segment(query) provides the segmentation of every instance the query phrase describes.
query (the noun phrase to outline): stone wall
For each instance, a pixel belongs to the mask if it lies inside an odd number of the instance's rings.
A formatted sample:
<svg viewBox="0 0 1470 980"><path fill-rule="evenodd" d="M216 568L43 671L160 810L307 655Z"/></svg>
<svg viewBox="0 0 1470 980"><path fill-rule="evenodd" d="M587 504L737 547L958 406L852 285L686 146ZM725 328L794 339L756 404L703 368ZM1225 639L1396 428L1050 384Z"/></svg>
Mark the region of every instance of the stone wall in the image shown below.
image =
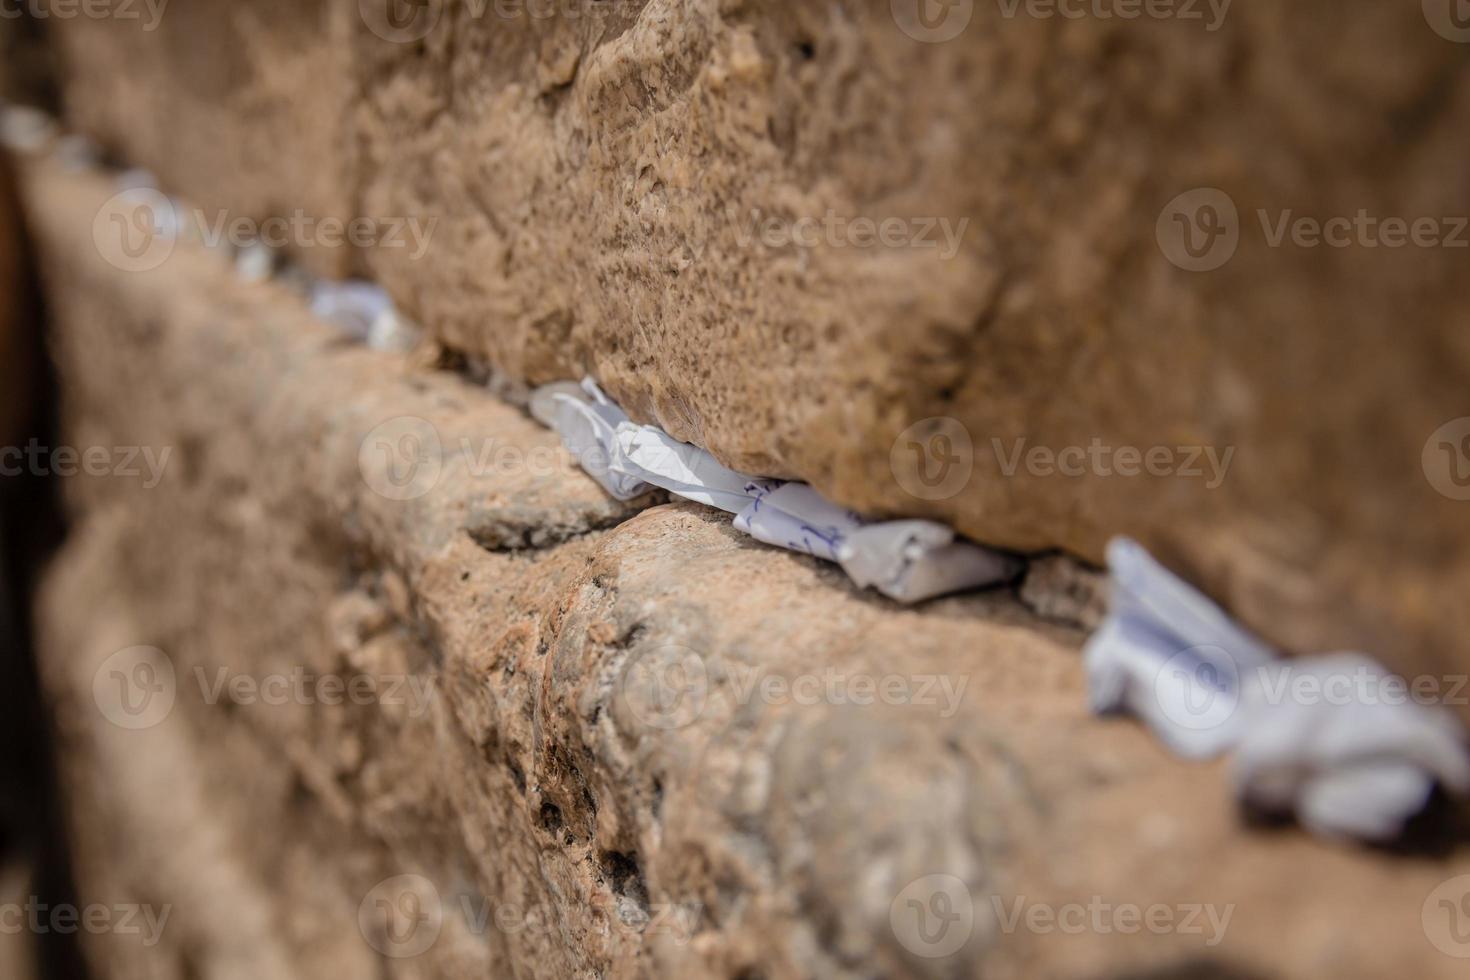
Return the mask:
<svg viewBox="0 0 1470 980"><path fill-rule="evenodd" d="M446 346L531 383L593 374L638 420L655 422L745 471L807 480L834 499L875 515L936 516L986 544L1029 550L1060 548L1097 562L1110 535L1134 535L1289 653L1361 648L1407 674L1442 673L1464 663L1466 555L1454 449L1469 355L1458 281L1464 253L1452 247L1386 247L1378 225L1315 248L1293 230L1298 219L1434 219L1436 242L1470 238L1439 218L1470 213L1470 191L1458 175L1470 144L1463 120L1470 92L1465 51L1436 7L1357 0L1191 7L1200 19L1038 18L1036 5L951 5L949 23L926 29L904 4L666 0L518 5L433 0L390 22L387 8L330 0L281 9L211 0L165 17L158 31L78 18L61 29L71 119L202 206L244 216L361 214L384 222L361 250L302 249L318 267L366 266Z"/></svg>
<svg viewBox="0 0 1470 980"><path fill-rule="evenodd" d="M1470 68L1446 1L1193 4L1200 18L1048 17L1040 4L911 2L744 0L192 1L122 17L48 19L63 105L65 126L101 146L29 157L23 177L60 383L60 446L105 448L108 466L57 478L71 531L36 595L38 662L57 744L79 899L167 914L156 931L81 936L99 978L392 977L1278 977L1454 976L1467 949L1443 913L1465 897L1464 811L1439 799L1395 853L1320 842L1238 811L1225 765L1176 762L1137 724L1090 716L1079 651L1104 602L1099 560L1110 535L1130 534L1289 654L1362 649L1403 674L1454 683L1470 618L1463 476L1470 346L1462 297ZM1043 554L1015 587L902 608L854 587L837 569L742 538L721 515L662 495L612 502L501 390L591 374L629 411L751 473L801 479L865 514L939 518L984 544ZM200 236L284 227L283 258L319 275L371 277L427 332L411 355L373 352L309 315L298 272L250 283ZM36 337L7 323L22 288L9 198L0 197L0 429L35 407L20 353ZM121 167L151 170L191 232L132 252L112 232Z"/></svg>
<svg viewBox="0 0 1470 980"><path fill-rule="evenodd" d="M121 471L63 481L72 531L39 596L42 669L58 727L81 896L171 910L156 946L116 933L83 937L99 977L522 976L839 977L1452 976L1459 967L1425 935L1425 897L1456 868L1445 857L1403 861L1241 824L1220 767L1172 761L1138 726L1088 716L1078 655L1083 632L1032 610L1069 608L1056 567L1022 591L956 597L911 611L857 591L835 568L743 539L709 509L648 499L618 505L556 452L555 437L481 388L423 363L346 343L282 285L242 285L225 257L183 241L159 268L138 272L119 248L96 249L91 227L115 185L38 161L28 172L63 390L63 437L69 445L173 448L155 481ZM313 685L271 702L269 678L297 675L373 684L366 704ZM406 431L440 446L424 475L399 481L392 449ZM906 915L943 894L959 920L937 938ZM1096 908L1107 928L1075 932L1045 918ZM1157 906L1172 919L1162 934L1114 916ZM653 680L677 669L687 700L667 700ZM804 677L843 695L802 696ZM509 461L485 469L489 445Z"/></svg>

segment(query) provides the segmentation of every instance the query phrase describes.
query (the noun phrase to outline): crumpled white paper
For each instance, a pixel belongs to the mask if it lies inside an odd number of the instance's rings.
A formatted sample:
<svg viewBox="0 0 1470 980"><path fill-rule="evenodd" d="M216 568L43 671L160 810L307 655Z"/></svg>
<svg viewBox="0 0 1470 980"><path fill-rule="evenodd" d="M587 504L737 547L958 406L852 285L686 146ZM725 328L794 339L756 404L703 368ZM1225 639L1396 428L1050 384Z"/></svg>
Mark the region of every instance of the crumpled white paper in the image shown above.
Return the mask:
<svg viewBox="0 0 1470 980"><path fill-rule="evenodd" d="M312 286L310 303L313 315L336 326L357 340L366 342L371 333L373 325L383 314L393 309L393 304L385 290L375 284L356 280L340 281L318 280Z"/></svg>
<svg viewBox="0 0 1470 980"><path fill-rule="evenodd" d="M407 353L417 348L422 338L422 331L419 326L399 313L391 304L374 318L368 332L367 343L370 348L384 352Z"/></svg>
<svg viewBox="0 0 1470 980"><path fill-rule="evenodd" d="M1239 709L1242 677L1275 658L1264 644L1236 626L1222 609L1157 563L1139 544L1125 538L1112 541L1107 552L1112 588L1108 617L1087 644L1085 656L1091 706L1098 713L1127 708L1144 719L1173 752L1188 758L1209 758L1236 744L1243 719Z"/></svg>
<svg viewBox="0 0 1470 980"><path fill-rule="evenodd" d="M760 495L748 503L735 517L734 527L767 544L837 562L840 551L851 535L861 530L865 523L859 516L828 501L807 484L787 483Z"/></svg>
<svg viewBox="0 0 1470 980"><path fill-rule="evenodd" d="M580 384L563 382L538 388L532 393L529 407L533 417L559 433L565 446L585 471L616 499L628 500L647 492L650 488L636 468L629 463L618 442L617 433L620 426L630 424L628 417L589 379Z"/></svg>
<svg viewBox="0 0 1470 980"><path fill-rule="evenodd" d="M1171 751L1186 758L1207 758L1233 751L1233 773L1239 797L1269 810L1294 813L1304 826L1321 835L1385 840L1400 832L1405 821L1422 808L1436 782L1459 794L1470 790L1470 761L1457 720L1439 708L1394 695L1390 673L1362 654L1333 654L1286 661L1236 624L1218 606L1158 564L1135 542L1119 538L1107 549L1113 589L1108 618L1087 644L1085 656L1092 706L1098 712L1126 710L1142 718Z"/></svg>
<svg viewBox="0 0 1470 980"><path fill-rule="evenodd" d="M753 501L779 487L781 482L753 478L727 468L704 449L677 441L656 427L624 422L617 427L616 442L621 458L631 465L633 473L645 481L684 498L735 514L740 513Z"/></svg>
<svg viewBox="0 0 1470 980"><path fill-rule="evenodd" d="M1018 576L1023 566L1020 560L959 539L952 529L934 522L916 520L870 523L852 534L839 551L838 558L847 573L859 586L870 586L902 603L915 603L947 594L1008 582Z"/></svg>
<svg viewBox="0 0 1470 980"><path fill-rule="evenodd" d="M355 339L376 350L403 353L411 351L419 344L422 334L420 328L398 312L387 292L375 284L359 280L334 281L318 279L311 284L311 310L314 315L336 326Z"/></svg>
<svg viewBox="0 0 1470 980"><path fill-rule="evenodd" d="M949 528L927 521L870 522L826 500L808 485L753 477L727 468L704 449L676 440L657 427L634 424L589 378L579 385L567 382L544 386L531 395L531 414L560 433L564 443L589 473L613 496L627 500L654 485L678 496L735 514L734 527L762 542L841 564L859 586L870 586L899 601L909 603L1008 580L1019 571L1019 562L957 538Z"/></svg>
<svg viewBox="0 0 1470 980"><path fill-rule="evenodd" d="M60 134L59 126L49 114L33 107L10 104L0 104L0 144L20 153L34 153L45 149Z"/></svg>
<svg viewBox="0 0 1470 980"><path fill-rule="evenodd" d="M257 284L269 281L274 274L277 264L277 256L274 250L261 242L254 242L238 250L235 255L235 271L238 279L249 284Z"/></svg>

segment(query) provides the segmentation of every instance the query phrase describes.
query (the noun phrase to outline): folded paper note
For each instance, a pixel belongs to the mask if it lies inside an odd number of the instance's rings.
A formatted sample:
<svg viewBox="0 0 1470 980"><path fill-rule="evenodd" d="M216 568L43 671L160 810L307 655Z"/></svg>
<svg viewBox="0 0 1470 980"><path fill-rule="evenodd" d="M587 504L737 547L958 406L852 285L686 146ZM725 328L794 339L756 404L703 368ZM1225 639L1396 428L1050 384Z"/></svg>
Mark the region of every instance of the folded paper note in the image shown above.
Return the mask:
<svg viewBox="0 0 1470 980"><path fill-rule="evenodd" d="M1190 759L1231 753L1238 796L1269 811L1293 812L1306 827L1322 835L1385 839L1395 836L1409 817L1421 810L1436 782L1457 793L1470 792L1470 762L1457 721L1440 708L1412 700L1404 683L1362 654L1336 654L1281 661L1263 642L1239 628L1218 606L1158 564L1137 543L1119 538L1107 549L1113 589L1108 618L1087 644L1085 658L1093 709L1100 711L1126 710L1142 718L1171 751Z"/></svg>
<svg viewBox="0 0 1470 980"><path fill-rule="evenodd" d="M810 485L754 477L729 469L704 449L678 441L657 427L634 424L589 378L581 383L562 382L539 388L530 399L531 414L556 431L586 471L616 498L629 499L655 485L677 496L735 514L734 526L759 541L841 564L859 586L871 586L900 602L913 602L1009 580L1020 570L1018 561L958 539L950 529L928 521L871 522L822 498Z"/></svg>
<svg viewBox="0 0 1470 980"><path fill-rule="evenodd" d="M385 290L371 283L353 280L340 282L319 280L312 285L310 304L313 315L334 325L358 340L367 342L374 324L381 316L393 310L393 304Z"/></svg>
<svg viewBox="0 0 1470 980"><path fill-rule="evenodd" d="M938 596L1012 581L1024 568L1022 561L959 539L950 528L930 521L909 520L868 524L850 536L839 551L838 559L856 584L873 587L899 602L914 603Z"/></svg>
<svg viewBox="0 0 1470 980"><path fill-rule="evenodd" d="M656 427L635 425L625 421L617 428L616 439L620 457L632 465L634 475L678 496L736 514L740 513L754 500L780 486L780 482L753 478L727 468L704 449L677 441Z"/></svg>
<svg viewBox="0 0 1470 980"><path fill-rule="evenodd" d="M839 551L851 535L861 530L864 523L858 515L830 503L807 484L787 483L758 496L736 515L733 526L762 542L835 562L839 560Z"/></svg>
<svg viewBox="0 0 1470 980"><path fill-rule="evenodd" d="M1175 753L1190 758L1214 757L1234 745L1239 738L1241 681L1249 672L1275 658L1262 642L1238 628L1223 610L1158 564L1140 545L1124 538L1112 541L1107 554L1112 584L1109 615L1087 645L1085 658L1092 708L1098 712L1127 709L1140 716Z"/></svg>
<svg viewBox="0 0 1470 980"><path fill-rule="evenodd" d="M532 416L559 433L565 446L585 471L616 499L628 500L648 491L650 487L622 452L617 436L620 426L631 424L626 416L590 379L580 384L564 382L542 387L532 393L529 406Z"/></svg>

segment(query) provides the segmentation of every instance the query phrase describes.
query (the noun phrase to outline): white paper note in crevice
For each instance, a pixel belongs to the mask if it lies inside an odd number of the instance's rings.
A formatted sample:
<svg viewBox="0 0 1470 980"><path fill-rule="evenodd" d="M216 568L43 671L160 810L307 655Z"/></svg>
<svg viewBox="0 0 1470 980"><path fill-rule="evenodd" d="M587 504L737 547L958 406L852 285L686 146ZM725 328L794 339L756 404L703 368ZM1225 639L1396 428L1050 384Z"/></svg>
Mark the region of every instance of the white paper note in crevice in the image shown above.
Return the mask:
<svg viewBox="0 0 1470 980"><path fill-rule="evenodd" d="M1437 782L1456 794L1470 792L1470 760L1460 723L1441 707L1394 695L1398 681L1366 654L1339 653L1284 660L1261 641L1240 628L1221 608L1153 560L1138 543L1118 538L1107 549L1113 589L1108 617L1086 645L1085 657L1092 707L1099 712L1126 710L1143 719L1167 747L1184 758L1207 758L1231 752L1235 789L1242 800L1273 811L1294 813L1304 826L1324 836L1390 839L1422 808Z"/></svg>

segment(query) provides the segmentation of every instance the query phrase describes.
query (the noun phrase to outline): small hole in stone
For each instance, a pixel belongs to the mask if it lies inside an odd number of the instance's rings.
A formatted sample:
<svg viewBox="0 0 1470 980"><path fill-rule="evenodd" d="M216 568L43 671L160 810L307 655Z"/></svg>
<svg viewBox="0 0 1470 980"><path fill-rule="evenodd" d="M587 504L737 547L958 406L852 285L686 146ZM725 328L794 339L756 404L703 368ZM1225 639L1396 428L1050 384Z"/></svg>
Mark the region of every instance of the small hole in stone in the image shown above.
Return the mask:
<svg viewBox="0 0 1470 980"><path fill-rule="evenodd" d="M563 821L561 810L558 806L550 802L544 802L541 807L539 817L541 826L546 830L552 833L556 832L562 827Z"/></svg>

